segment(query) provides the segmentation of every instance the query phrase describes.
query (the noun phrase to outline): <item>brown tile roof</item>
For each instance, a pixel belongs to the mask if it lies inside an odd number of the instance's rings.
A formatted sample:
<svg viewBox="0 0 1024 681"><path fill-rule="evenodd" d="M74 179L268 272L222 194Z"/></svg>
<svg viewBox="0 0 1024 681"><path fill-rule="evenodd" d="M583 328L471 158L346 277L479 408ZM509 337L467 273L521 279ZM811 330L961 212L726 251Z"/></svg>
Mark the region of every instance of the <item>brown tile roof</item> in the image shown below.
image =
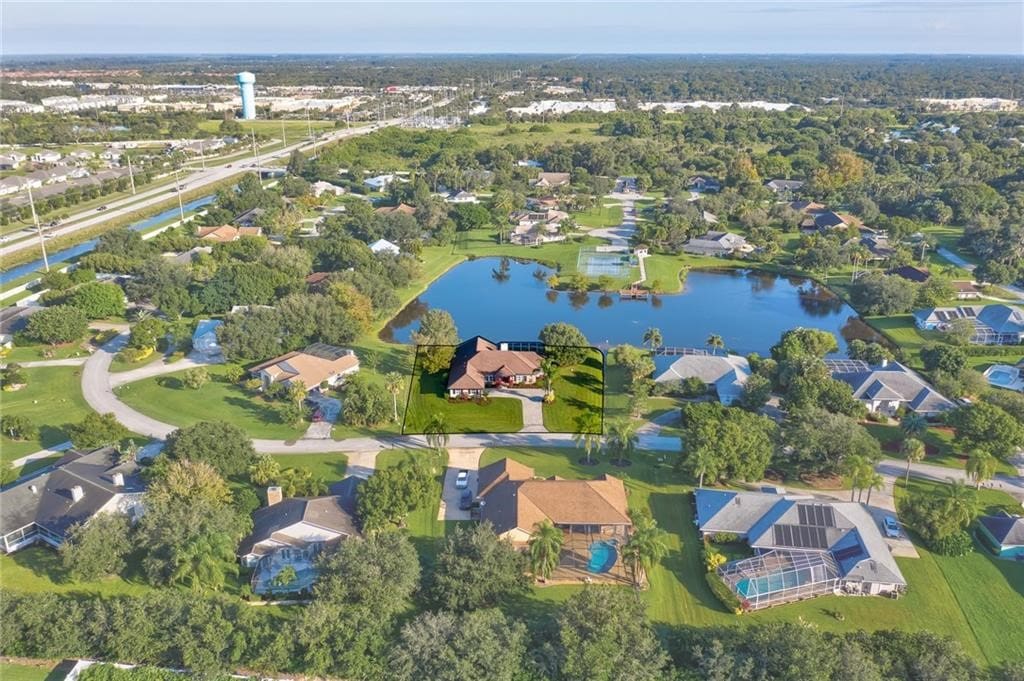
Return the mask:
<svg viewBox="0 0 1024 681"><path fill-rule="evenodd" d="M448 383L448 389L483 389L485 385L484 374L494 374L507 376L532 374L540 369L542 359L538 353L530 351L500 351L495 344L479 335L459 345L456 349L451 365Z"/></svg>
<svg viewBox="0 0 1024 681"><path fill-rule="evenodd" d="M555 477L542 480L533 479L533 469L506 458L481 469L479 473L480 491L478 495L485 502L481 508L481 518L491 522L499 534L515 529L530 532L537 523L547 519L558 525L631 525L627 509L626 492L622 481L616 477L605 474L594 480L567 480Z"/></svg>
<svg viewBox="0 0 1024 681"><path fill-rule="evenodd" d="M416 207L403 203L401 203L396 206L385 206L376 208L374 212L378 214L385 215L393 213L401 213L409 215L414 215L416 211Z"/></svg>
<svg viewBox="0 0 1024 681"><path fill-rule="evenodd" d="M224 243L236 241L243 236L261 236L261 229L258 227L236 227L232 225L222 225L210 227L201 227L198 232L199 238Z"/></svg>
<svg viewBox="0 0 1024 681"><path fill-rule="evenodd" d="M826 209L826 205L811 201L794 201L789 204L790 209L809 214L824 212Z"/></svg>

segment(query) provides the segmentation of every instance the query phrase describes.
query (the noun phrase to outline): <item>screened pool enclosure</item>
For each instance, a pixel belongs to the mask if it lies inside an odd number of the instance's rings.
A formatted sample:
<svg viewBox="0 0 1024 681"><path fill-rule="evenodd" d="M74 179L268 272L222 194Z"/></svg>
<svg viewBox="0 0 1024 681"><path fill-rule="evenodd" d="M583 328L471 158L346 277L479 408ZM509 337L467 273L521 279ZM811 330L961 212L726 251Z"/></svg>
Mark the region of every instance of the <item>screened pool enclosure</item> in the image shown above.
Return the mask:
<svg viewBox="0 0 1024 681"><path fill-rule="evenodd" d="M839 569L833 557L827 552L772 550L749 558L728 563L718 569L718 573L725 582L736 594L745 610L756 610L825 594L835 593L839 582Z"/></svg>

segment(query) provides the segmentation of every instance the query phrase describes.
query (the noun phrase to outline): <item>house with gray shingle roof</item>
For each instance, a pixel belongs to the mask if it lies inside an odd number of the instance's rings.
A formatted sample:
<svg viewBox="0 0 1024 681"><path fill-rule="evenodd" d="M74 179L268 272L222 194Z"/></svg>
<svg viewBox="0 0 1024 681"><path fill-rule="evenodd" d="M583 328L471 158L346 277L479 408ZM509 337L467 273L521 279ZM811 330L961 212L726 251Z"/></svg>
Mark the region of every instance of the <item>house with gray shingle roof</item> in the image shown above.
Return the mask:
<svg viewBox="0 0 1024 681"><path fill-rule="evenodd" d="M694 492L699 533L706 538L722 533L735 535L751 547L755 556L730 562L719 568L718 573L739 599L744 609L754 610L825 594L899 595L907 584L873 516L864 504L814 498L809 496L699 488Z"/></svg>
<svg viewBox="0 0 1024 681"><path fill-rule="evenodd" d="M892 415L902 408L927 416L938 414L954 407L953 402L940 394L917 374L898 362L886 360L881 365L870 365L860 360L824 360L834 378L850 385L855 398L864 403L870 412Z"/></svg>
<svg viewBox="0 0 1024 681"><path fill-rule="evenodd" d="M961 319L967 319L973 322L975 329L971 339L971 343L989 345L1011 345L1024 343L1024 309L1018 306L1002 304L979 306L938 307L918 310L913 313L916 325L921 329L930 330L947 331L951 329L954 321Z"/></svg>
<svg viewBox="0 0 1024 681"><path fill-rule="evenodd" d="M725 405L731 405L742 395L744 387L751 372L747 359L737 355L718 356L714 355L693 354L683 356L676 360L662 373L655 378L655 382L664 383L685 380L691 378L697 378L716 391L720 402Z"/></svg>
<svg viewBox="0 0 1024 681"><path fill-rule="evenodd" d="M999 557L1020 561L1024 561L1024 517L1011 515L1005 512L995 515L986 515L978 518L978 535L982 542Z"/></svg>
<svg viewBox="0 0 1024 681"><path fill-rule="evenodd" d="M114 448L106 447L86 453L71 449L42 474L17 483L0 492L0 548L7 554L37 543L45 543L55 548L62 544L70 530L77 525L88 523L95 515L103 513L119 513L135 517L141 514L141 503L144 486L137 463L133 460L122 461Z"/></svg>

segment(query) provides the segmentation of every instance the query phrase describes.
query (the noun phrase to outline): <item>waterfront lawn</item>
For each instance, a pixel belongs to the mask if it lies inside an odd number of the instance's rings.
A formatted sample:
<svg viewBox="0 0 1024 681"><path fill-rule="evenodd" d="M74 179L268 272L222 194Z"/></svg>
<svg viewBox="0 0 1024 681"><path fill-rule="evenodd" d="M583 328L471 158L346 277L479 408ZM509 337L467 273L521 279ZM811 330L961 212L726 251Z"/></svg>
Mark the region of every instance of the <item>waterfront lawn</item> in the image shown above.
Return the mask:
<svg viewBox="0 0 1024 681"><path fill-rule="evenodd" d="M261 395L249 393L238 384L229 382L223 378L224 366L207 367L212 379L200 389L194 391L184 386L178 373L150 378L118 387L115 391L119 399L140 412L157 420L177 426L188 426L201 421L226 421L237 425L253 438L295 440L303 434L306 427L296 428L281 421L276 410L277 404Z"/></svg>
<svg viewBox="0 0 1024 681"><path fill-rule="evenodd" d="M407 403L403 431L406 435L423 433L433 416L439 414L445 417L450 433L506 433L517 432L523 428L522 404L515 398L490 397L480 404L472 400L450 400L445 396L446 373L428 374L422 371L418 365L413 370L412 384Z"/></svg>
<svg viewBox="0 0 1024 681"><path fill-rule="evenodd" d="M47 546L35 545L11 554L0 555L0 587L21 592L44 592L73 593L108 597L115 596L140 596L153 589L144 581L138 556L130 558L124 577L116 576L85 582L74 581L63 565L58 552Z"/></svg>
<svg viewBox="0 0 1024 681"><path fill-rule="evenodd" d="M42 449L68 441L67 426L80 421L91 412L81 393L80 367L58 367L29 368L24 370L28 379L27 386L18 391L2 393L3 414L24 416L39 427L39 437L28 441L16 441L0 434L0 461L5 463Z"/></svg>
<svg viewBox="0 0 1024 681"><path fill-rule="evenodd" d="M604 397L604 359L601 351L596 348L589 348L586 360L581 364L560 368L556 371L552 380L552 387L555 397L555 402L543 406L544 426L550 433L580 432L579 421L588 413L596 413L600 418L602 414Z"/></svg>
<svg viewBox="0 0 1024 681"><path fill-rule="evenodd" d="M824 630L841 632L893 628L911 631L926 629L956 639L969 654L988 664L1021 657L1024 623L1016 614L1024 592L1024 567L977 553L961 558L938 557L919 546L920 558L896 558L910 586L906 595L897 600L881 598L821 597L737 617L725 611L707 586L700 556L700 542L693 520L691 480L672 469L670 455L642 452L634 457L634 465L624 469L612 467L604 456L592 468L577 464L581 451L507 448L485 450L479 463L483 466L508 456L534 468L538 476L556 475L567 478L593 478L605 472L624 479L631 508L648 508L663 529L669 532L669 553L650 573L650 586L643 594L651 619L658 625L737 626L776 621L803 622ZM542 610L578 591L581 587L536 587L528 603L517 606L516 611ZM1008 495L983 489L982 504L987 508L1007 503ZM938 484L914 480L911 486Z"/></svg>

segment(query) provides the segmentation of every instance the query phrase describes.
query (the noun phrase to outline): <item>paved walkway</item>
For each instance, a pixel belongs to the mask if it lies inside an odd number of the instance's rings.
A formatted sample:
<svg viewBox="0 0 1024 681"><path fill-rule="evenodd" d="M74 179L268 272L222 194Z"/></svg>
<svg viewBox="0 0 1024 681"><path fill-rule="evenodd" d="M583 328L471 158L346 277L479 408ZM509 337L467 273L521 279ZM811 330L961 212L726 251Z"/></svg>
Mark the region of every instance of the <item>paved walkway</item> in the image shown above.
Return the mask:
<svg viewBox="0 0 1024 681"><path fill-rule="evenodd" d="M69 441L23 456L12 461L10 465L14 468L20 468L26 464L36 460L49 458L59 455L72 447L72 443Z"/></svg>
<svg viewBox="0 0 1024 681"><path fill-rule="evenodd" d="M959 267L973 273L976 267L976 265L944 247L939 247L936 252L950 262ZM998 286L1010 293L1020 300L1024 300L1024 288L1008 284L1002 284Z"/></svg>
<svg viewBox="0 0 1024 681"><path fill-rule="evenodd" d="M17 364L23 368L55 367L74 366L79 366L85 363L88 357L82 357L59 359L28 361L29 362L10 362L0 365L5 367L11 363Z"/></svg>
<svg viewBox="0 0 1024 681"><path fill-rule="evenodd" d="M116 387L153 377L219 363L200 353L191 353L190 355L170 363L156 360L144 366L128 371L109 373L109 382L112 387Z"/></svg>
<svg viewBox="0 0 1024 681"><path fill-rule="evenodd" d="M543 389L531 388L510 388L508 389L497 389L491 392L493 397L510 398L519 400L522 406L523 428L518 432L531 433L547 433L543 420L543 400L545 392Z"/></svg>

